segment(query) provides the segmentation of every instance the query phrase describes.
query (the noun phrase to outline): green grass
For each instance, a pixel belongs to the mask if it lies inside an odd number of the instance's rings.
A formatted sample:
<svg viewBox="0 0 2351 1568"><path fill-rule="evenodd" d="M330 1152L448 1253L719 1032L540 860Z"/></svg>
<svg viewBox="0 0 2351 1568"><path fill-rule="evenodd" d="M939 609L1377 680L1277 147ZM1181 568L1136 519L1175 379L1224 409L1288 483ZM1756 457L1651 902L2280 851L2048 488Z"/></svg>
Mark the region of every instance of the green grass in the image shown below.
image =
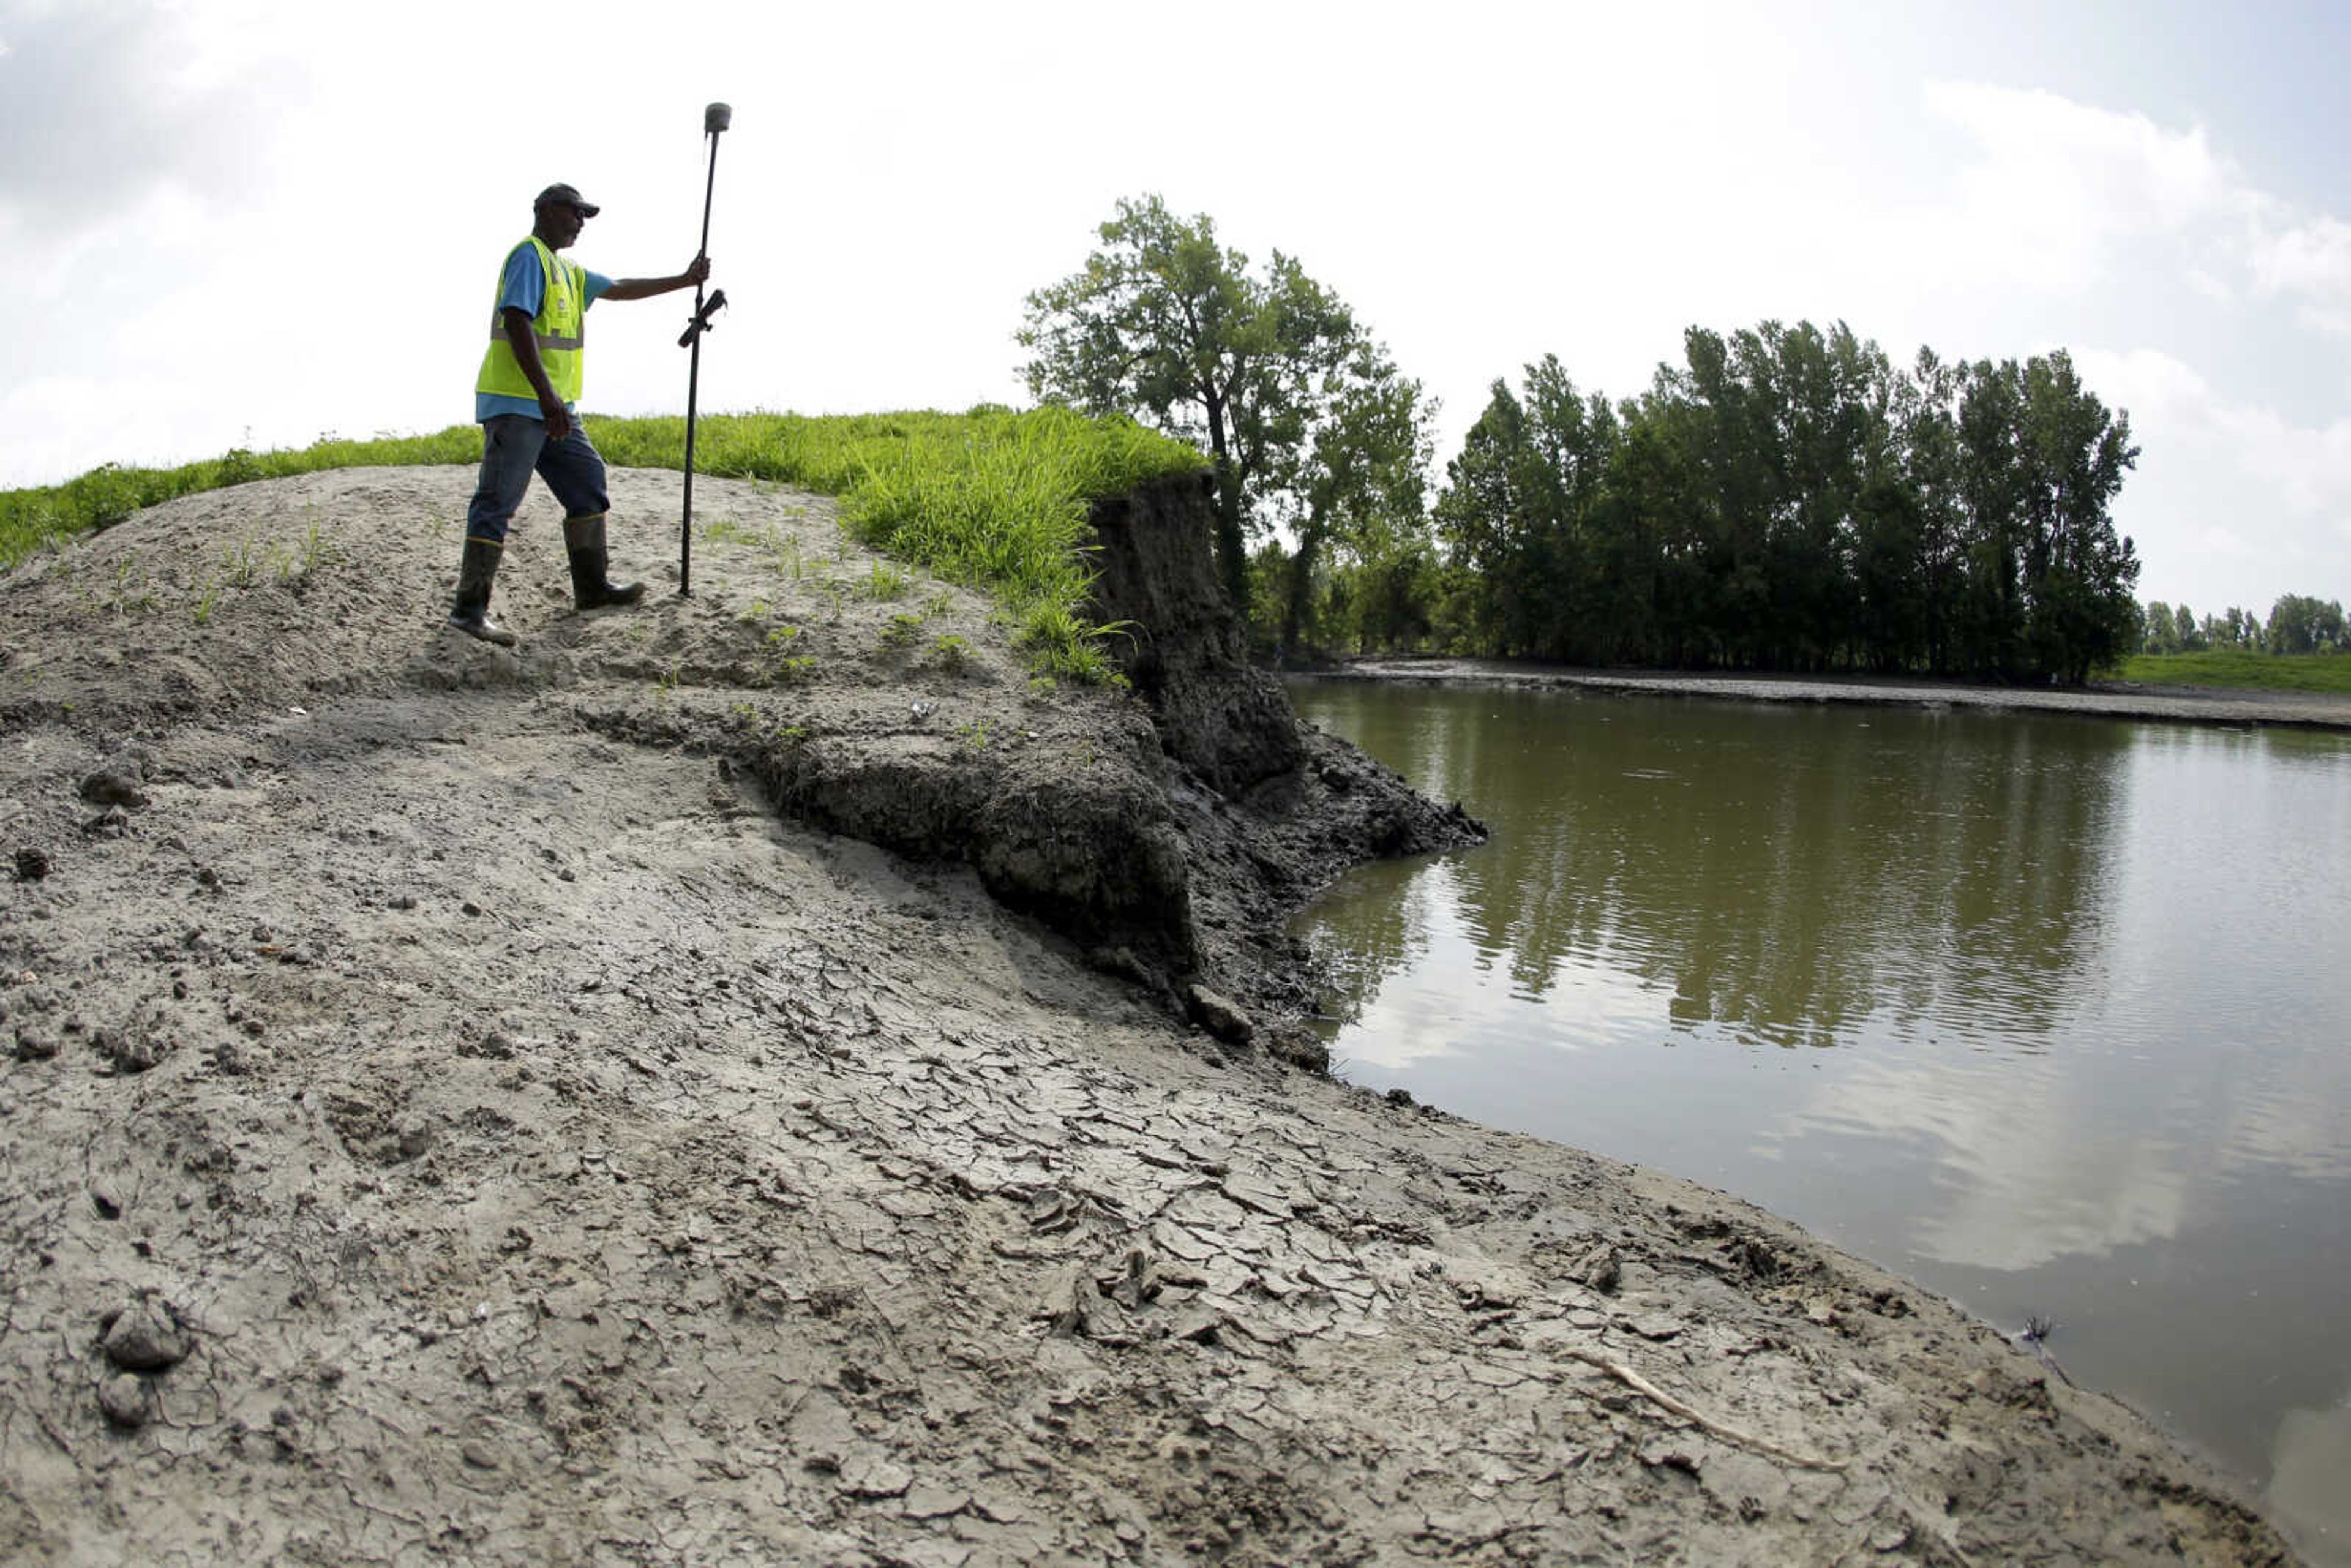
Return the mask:
<svg viewBox="0 0 2351 1568"><path fill-rule="evenodd" d="M261 479L346 466L478 463L482 444L478 426L459 426L428 436L383 438L363 443L328 437L301 451L253 452L238 447L221 457L162 470L108 464L59 486L0 491L0 569L10 567L42 547L124 520L136 510L179 497Z"/></svg>
<svg viewBox="0 0 2351 1568"><path fill-rule="evenodd" d="M958 415L926 412L825 417L760 413L712 416L696 421L697 473L778 481L839 497L847 524L866 543L947 580L988 590L1003 600L1018 639L1045 673L1082 680L1106 679L1116 667L1102 647L1103 632L1082 616L1092 570L1081 549L1089 502L1159 476L1204 467L1196 450L1122 419L1097 420L1050 406L1023 413L987 404ZM256 453L238 448L217 459L161 470L108 465L60 486L0 492L0 570L40 549L123 520L141 507L230 485L340 467L478 463L480 429L465 424L428 435L356 441L327 438L305 449ZM618 466L682 468L685 422L680 417L611 419L590 415L585 424L608 462Z"/></svg>
<svg viewBox="0 0 2351 1568"><path fill-rule="evenodd" d="M2181 653L2133 655L2123 662L2117 678L2143 684L2206 685L2248 689L2283 690L2351 695L2351 653L2271 654L2240 648Z"/></svg>

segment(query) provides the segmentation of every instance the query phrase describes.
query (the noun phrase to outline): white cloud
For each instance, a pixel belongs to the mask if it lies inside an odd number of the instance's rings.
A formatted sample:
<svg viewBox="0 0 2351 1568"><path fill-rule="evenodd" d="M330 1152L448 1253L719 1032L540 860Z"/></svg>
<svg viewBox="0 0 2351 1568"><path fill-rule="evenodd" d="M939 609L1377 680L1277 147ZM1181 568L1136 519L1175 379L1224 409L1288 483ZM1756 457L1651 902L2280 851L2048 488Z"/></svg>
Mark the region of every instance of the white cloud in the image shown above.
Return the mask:
<svg viewBox="0 0 2351 1568"><path fill-rule="evenodd" d="M2248 264L2255 288L2268 297L2283 296L2299 301L2298 319L2306 325L2335 336L2351 336L2351 225L2329 215L2293 220L2258 234L2248 244Z"/></svg>
<svg viewBox="0 0 2351 1568"><path fill-rule="evenodd" d="M2080 290L2099 282L2126 242L2185 235L2217 219L2241 217L2249 195L2232 167L2212 151L2203 127L2170 131L2141 114L2099 110L2051 94L1975 83L1933 82L1922 89L1927 114L1964 132L1970 147L1947 196L1934 201L1917 221L1923 256L1942 258L1949 277L2002 277L2039 289Z"/></svg>
<svg viewBox="0 0 2351 1568"><path fill-rule="evenodd" d="M2138 596L2216 610L2232 602L2264 613L2277 594L2291 591L2337 597L2346 591L2344 543L2351 538L2351 416L2305 423L2265 403L2231 400L2179 358L2151 348L2118 352L2090 348L2074 354L2085 380L2109 404L2127 410L2143 457L2116 507L2116 526L2136 538L2147 569Z"/></svg>
<svg viewBox="0 0 2351 1568"><path fill-rule="evenodd" d="M47 239L70 235L163 184L201 191L214 200L247 198L259 188L252 148L265 144L271 84L249 72L250 50L237 66L223 62L193 9L116 0L88 0L71 6L18 5L10 17L11 46L0 66L0 215L11 215Z"/></svg>
<svg viewBox="0 0 2351 1568"><path fill-rule="evenodd" d="M2251 299L2291 301L2302 324L2336 336L2351 336L2351 224L2327 214L2304 212L2258 186L2235 162L2213 152L2205 126L2168 130L2142 114L2094 108L2051 94L1977 84L1935 83L1924 91L1928 111L1970 136L1974 159L1958 175L1954 203L1938 209L1936 225L1947 253L2043 287L2085 288L2110 282L2115 273L2154 264L2177 268L2179 279L2202 298L2225 306ZM2137 248L2150 240L2180 247L2150 255Z"/></svg>
<svg viewBox="0 0 2351 1568"><path fill-rule="evenodd" d="M1988 162L1970 177L1981 184L1986 170L1995 170L2017 182L2020 204L2046 213L2064 196L2114 226L2144 229L2174 227L2226 207L2237 199L2238 177L2228 163L2212 152L2202 126L2182 132L2167 131L2144 115L2096 109L2049 93L1970 83L1928 83L1923 96L1928 112L1963 128L1973 136Z"/></svg>

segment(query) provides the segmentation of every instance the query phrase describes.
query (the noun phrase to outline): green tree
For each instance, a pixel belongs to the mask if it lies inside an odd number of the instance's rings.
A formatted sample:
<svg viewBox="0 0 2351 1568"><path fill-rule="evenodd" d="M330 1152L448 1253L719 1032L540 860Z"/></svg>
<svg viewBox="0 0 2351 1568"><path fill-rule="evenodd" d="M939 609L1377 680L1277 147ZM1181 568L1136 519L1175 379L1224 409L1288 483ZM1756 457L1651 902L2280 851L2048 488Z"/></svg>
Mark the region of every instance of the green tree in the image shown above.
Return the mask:
<svg viewBox="0 0 2351 1568"><path fill-rule="evenodd" d="M1466 636L1480 650L1506 654L1532 652L1541 571L1536 538L1543 507L1525 408L1504 382L1493 382L1488 405L1465 435L1461 453L1447 465L1446 486L1435 507L1436 522L1453 562L1463 574L1464 601L1458 609Z"/></svg>
<svg viewBox="0 0 2351 1568"><path fill-rule="evenodd" d="M1494 382L1487 409L1447 470L1447 484L1434 510L1437 527L1458 561L1478 574L1483 585L1476 617L1481 643L1496 651L1579 661L1606 658L1620 642L1640 642L1646 635L1646 563L1636 545L1638 517L1621 501L1615 476L1622 434L1617 413L1603 396L1581 394L1554 355L1527 366L1520 392Z"/></svg>
<svg viewBox="0 0 2351 1568"><path fill-rule="evenodd" d="M2311 653L2342 647L2345 641L2345 615L2340 602L2289 593L2274 601L2262 642L2273 654Z"/></svg>
<svg viewBox="0 0 2351 1568"><path fill-rule="evenodd" d="M1220 245L1209 216L1177 217L1155 194L1120 202L1081 272L1029 295L1018 340L1033 354L1022 369L1031 395L1095 413L1125 413L1202 446L1213 459L1217 487L1216 545L1218 566L1236 612L1247 612L1248 539L1296 507L1312 437L1352 382L1349 368L1364 350L1364 335L1345 305L1279 250L1263 269L1252 272L1246 256Z"/></svg>
<svg viewBox="0 0 2351 1568"><path fill-rule="evenodd" d="M1924 664L1930 672L1946 673L1958 667L1956 613L1968 564L1968 517L1961 494L1962 455L1958 413L1969 373L1965 364L1947 361L1922 346L1909 373L1896 385L1894 411L1903 484L1917 509L1917 579Z"/></svg>
<svg viewBox="0 0 2351 1568"><path fill-rule="evenodd" d="M1380 344L1360 340L1327 390L1322 417L1316 421L1308 459L1299 478L1292 528L1296 539L1277 643L1284 650L1295 650L1309 641L1319 574L1334 550L1351 564L1395 553L1401 537L1425 533L1426 475L1434 446L1430 425L1435 411L1417 381L1401 375Z"/></svg>
<svg viewBox="0 0 2351 1568"><path fill-rule="evenodd" d="M1439 625L1481 651L1580 660L1803 670L1837 667L2080 681L2150 635L2132 593L2139 570L2133 543L2112 528L2110 505L2137 457L2126 415L2108 411L2082 383L2064 352L2020 362L1948 363L1924 349L1907 375L1849 329L1769 323L1727 335L1689 329L1680 366L1660 365L1646 393L1618 405L1579 395L1554 357L1531 367L1518 390L1499 382L1447 474L1434 516L1445 549Z"/></svg>
<svg viewBox="0 0 2351 1568"><path fill-rule="evenodd" d="M2109 412L2081 382L2064 350L2026 362L2018 440L2024 475L2022 560L2030 670L2079 685L2093 669L2118 661L2137 632L2137 604L2131 594L2140 570L2132 539L2116 535L2109 510L2140 450L2131 444L2127 414Z"/></svg>

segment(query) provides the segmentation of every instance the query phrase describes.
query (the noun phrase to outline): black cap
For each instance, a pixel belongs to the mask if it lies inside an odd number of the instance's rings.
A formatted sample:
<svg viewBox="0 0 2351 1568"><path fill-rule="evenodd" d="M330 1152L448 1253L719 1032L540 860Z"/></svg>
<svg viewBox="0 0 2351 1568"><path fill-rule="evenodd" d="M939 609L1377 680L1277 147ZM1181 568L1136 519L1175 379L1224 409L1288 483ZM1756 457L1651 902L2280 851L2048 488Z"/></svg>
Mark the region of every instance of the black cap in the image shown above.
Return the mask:
<svg viewBox="0 0 2351 1568"><path fill-rule="evenodd" d="M534 209L555 202L570 205L584 218L593 217L601 211L600 207L586 201L573 185L567 183L557 183L547 187L538 193L534 202Z"/></svg>

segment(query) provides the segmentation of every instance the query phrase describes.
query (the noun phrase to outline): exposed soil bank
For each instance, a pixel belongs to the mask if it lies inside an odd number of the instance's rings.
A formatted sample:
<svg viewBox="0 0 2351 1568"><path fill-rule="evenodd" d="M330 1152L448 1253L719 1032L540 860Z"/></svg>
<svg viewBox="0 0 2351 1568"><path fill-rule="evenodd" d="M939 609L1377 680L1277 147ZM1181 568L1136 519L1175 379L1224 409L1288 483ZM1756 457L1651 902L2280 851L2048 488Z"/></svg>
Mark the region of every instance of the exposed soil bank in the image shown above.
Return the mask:
<svg viewBox="0 0 2351 1568"><path fill-rule="evenodd" d="M2322 694L2095 683L2081 687L1987 686L1867 677L1790 677L1588 670L1512 661L1430 658L1354 660L1305 673L1323 678L1535 686L1548 685L1632 693L1746 700L2032 710L2114 717L2230 725L2273 725L2351 729L2351 700Z"/></svg>
<svg viewBox="0 0 2351 1568"><path fill-rule="evenodd" d="M1282 1064L1288 959L1270 925L1349 856L1462 839L1471 830L1327 737L1275 734L1260 684L1219 685L1196 647L1158 635L1147 696L1032 688L979 601L934 583L884 601L820 498L708 480L693 600L659 587L676 475L616 474L616 553L657 589L635 612L570 615L553 509L535 497L499 584L518 653L438 632L469 471L314 475L177 501L0 580L0 843L16 875L0 885L0 1561L653 1563L2286 1561L2271 1527L2114 1401L2069 1390L1988 1329L1763 1213L1684 1183L1387 1102Z"/></svg>

